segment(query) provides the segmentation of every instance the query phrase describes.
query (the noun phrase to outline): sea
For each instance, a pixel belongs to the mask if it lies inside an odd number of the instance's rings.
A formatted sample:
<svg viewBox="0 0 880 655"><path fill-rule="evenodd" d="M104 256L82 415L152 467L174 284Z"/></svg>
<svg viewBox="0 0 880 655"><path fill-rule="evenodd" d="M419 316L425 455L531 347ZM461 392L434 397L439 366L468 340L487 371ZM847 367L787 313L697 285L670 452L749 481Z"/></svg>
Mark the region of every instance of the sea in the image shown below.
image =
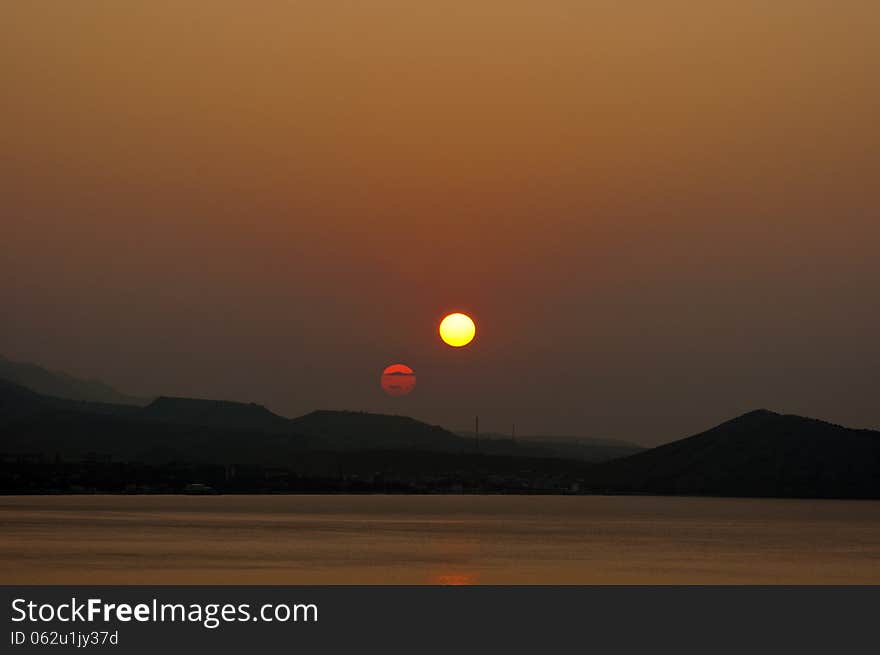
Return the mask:
<svg viewBox="0 0 880 655"><path fill-rule="evenodd" d="M441 584L880 584L880 501L805 500L629 496L452 495L182 495L0 496L0 584Z"/></svg>

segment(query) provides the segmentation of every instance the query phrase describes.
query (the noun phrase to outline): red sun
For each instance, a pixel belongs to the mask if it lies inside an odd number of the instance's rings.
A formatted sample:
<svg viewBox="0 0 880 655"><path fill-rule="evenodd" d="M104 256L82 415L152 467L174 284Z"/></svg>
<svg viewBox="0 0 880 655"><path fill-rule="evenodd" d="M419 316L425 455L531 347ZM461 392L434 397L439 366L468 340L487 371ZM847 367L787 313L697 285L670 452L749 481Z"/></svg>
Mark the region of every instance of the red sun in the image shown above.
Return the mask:
<svg viewBox="0 0 880 655"><path fill-rule="evenodd" d="M385 368L381 377L381 387L389 396L399 396L406 395L412 392L416 385L416 376L412 368L404 364L394 364Z"/></svg>

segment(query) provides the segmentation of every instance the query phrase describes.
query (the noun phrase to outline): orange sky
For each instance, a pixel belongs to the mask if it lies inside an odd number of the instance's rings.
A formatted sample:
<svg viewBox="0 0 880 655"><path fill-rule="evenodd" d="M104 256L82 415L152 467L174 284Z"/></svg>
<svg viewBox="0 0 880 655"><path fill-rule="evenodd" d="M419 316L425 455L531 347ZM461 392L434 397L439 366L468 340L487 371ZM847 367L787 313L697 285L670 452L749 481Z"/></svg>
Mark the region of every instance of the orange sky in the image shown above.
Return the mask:
<svg viewBox="0 0 880 655"><path fill-rule="evenodd" d="M0 253L0 353L112 382L129 392L186 394L257 401L290 415L322 406L393 411L464 428L479 411L486 429L601 434L658 443L758 406L879 428L880 240L880 83L880 6L869 0L631 0L475 0L440 3L393 0L265 2L185 1L6 3L0 12L0 192L4 243ZM469 311L478 322L478 340L462 352L446 350L436 339L436 321L451 310ZM375 381L385 364L402 359L419 371L419 388L401 404L384 397Z"/></svg>

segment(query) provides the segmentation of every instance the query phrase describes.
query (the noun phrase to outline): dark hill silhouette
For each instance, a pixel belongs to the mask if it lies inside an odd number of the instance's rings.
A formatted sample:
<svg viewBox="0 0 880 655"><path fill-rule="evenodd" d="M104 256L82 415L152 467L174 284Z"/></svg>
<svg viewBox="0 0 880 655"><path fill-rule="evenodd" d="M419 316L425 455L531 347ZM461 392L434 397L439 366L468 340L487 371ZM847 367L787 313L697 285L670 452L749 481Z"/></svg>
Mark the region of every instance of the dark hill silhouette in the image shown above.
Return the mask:
<svg viewBox="0 0 880 655"><path fill-rule="evenodd" d="M508 458L507 462L523 458L546 459L548 467L559 469L551 450L536 451L505 442L478 445L475 439L458 436L441 427L420 422L409 417L344 411L316 411L293 420L276 415L260 405L208 400L161 397L145 408L80 401L45 396L5 381L0 381L0 453L78 460L92 455L114 461L140 461L157 465L167 462L193 462L216 464L293 465L307 452L350 453L347 466L354 469L382 452L383 461L406 462L422 453ZM416 459L423 468L432 460L428 457ZM576 461L565 470L579 470ZM493 463L484 470L498 470Z"/></svg>
<svg viewBox="0 0 880 655"><path fill-rule="evenodd" d="M814 419L757 410L724 423L705 432L634 455L600 464L592 468L587 485L592 490L662 494L691 494L733 496L818 497L880 498L880 431L851 429Z"/></svg>
<svg viewBox="0 0 880 655"><path fill-rule="evenodd" d="M7 421L19 419L33 414L43 410L49 406L52 400L22 386L0 378L0 420Z"/></svg>
<svg viewBox="0 0 880 655"><path fill-rule="evenodd" d="M0 355L0 378L17 384L43 395L74 400L129 405L146 405L150 400L124 394L98 380L83 380L62 372L49 370L35 364L12 361Z"/></svg>
<svg viewBox="0 0 880 655"><path fill-rule="evenodd" d="M142 462L154 467L153 477L182 463L219 467L221 471L235 464L297 471L298 476L339 479L352 474L361 477L404 475L397 481L411 490L439 484L451 488L463 481L472 489L579 489L592 492L745 496L880 498L880 432L847 428L817 420L759 410L736 418L695 436L626 457L597 464L551 457L552 450L536 452L531 445L497 439L466 438L408 417L341 411L316 411L293 420L279 417L260 405L163 397L146 408L66 399L43 395L0 379L0 444L6 489L57 489L51 461L86 462L86 469L64 469L67 482L90 471L88 462ZM22 462L33 462L44 486L28 486Z"/></svg>
<svg viewBox="0 0 880 655"><path fill-rule="evenodd" d="M230 429L243 429L279 433L291 433L291 424L290 420L275 414L259 404L202 399L171 397L161 396L151 403L140 413L143 418L169 423Z"/></svg>
<svg viewBox="0 0 880 655"><path fill-rule="evenodd" d="M407 417L341 412L315 412L290 422L260 407L231 403L165 399L158 405L163 411L158 419L144 408L103 405L42 396L17 385L2 381L0 391L0 491L16 493L145 490L149 492L180 493L193 481L207 481L212 488L233 492L298 491L306 492L452 490L463 487L480 490L564 490L583 475L586 464L570 460L513 456L488 456L467 450L470 441ZM203 424L229 415L240 423L265 422L272 430ZM287 431L274 430L278 420L283 421ZM167 420L172 414L187 423ZM310 434L296 434L297 426Z"/></svg>
<svg viewBox="0 0 880 655"><path fill-rule="evenodd" d="M86 401L74 400L41 394L23 386L0 378L0 424L55 410L66 410L95 415L133 415L139 412L141 408L135 406Z"/></svg>
<svg viewBox="0 0 880 655"><path fill-rule="evenodd" d="M220 425L212 426L184 420L177 422L166 420L167 412L157 417L140 407L78 401L41 395L18 385L0 379L0 452L39 455L47 458L60 457L74 460L95 455L119 461L137 461L161 463L170 461L264 463L289 460L292 455L306 446L307 442L290 433L282 434L247 426ZM258 409L287 424L287 420L273 415L263 408L252 409L247 405L239 405L264 421L266 417ZM226 406L238 403L196 402L198 407Z"/></svg>
<svg viewBox="0 0 880 655"><path fill-rule="evenodd" d="M134 461L160 465L175 462L194 462L206 464L264 464L290 462L300 448L294 435L289 436L243 430L223 429L167 423L159 424L129 416L97 415L62 409L57 409L2 426L4 437L1 452L40 455L49 460L56 457L76 461L91 457L115 461Z"/></svg>
<svg viewBox="0 0 880 655"><path fill-rule="evenodd" d="M144 458L152 462L158 456L195 461L228 461L270 464L288 460L302 450L341 451L390 450L396 449L449 452L473 451L473 441L458 437L440 427L429 425L408 417L352 412L317 411L293 420L276 415L261 405L198 399L161 397L145 408L78 401L45 396L15 384L0 380L0 426L3 430L0 452L23 452L66 457L79 457L86 453L100 453L118 459Z"/></svg>
<svg viewBox="0 0 880 655"><path fill-rule="evenodd" d="M319 410L292 420L291 424L295 432L313 438L333 450L351 450L364 449L367 443L369 449L385 450L390 449L412 449L441 452L458 452L476 450L473 440L464 439L441 427L427 424L405 416L376 414L363 412Z"/></svg>
<svg viewBox="0 0 880 655"><path fill-rule="evenodd" d="M508 434L481 432L479 436L481 452L489 454L495 453L506 454L514 453L536 457L558 457L589 462L601 462L641 452L646 448L621 440L598 437L583 437L540 435L527 435L514 438ZM460 431L455 434L473 441L478 437L473 431Z"/></svg>
<svg viewBox="0 0 880 655"><path fill-rule="evenodd" d="M25 382L11 382L18 390L8 387L0 391L0 422L44 413L49 410L64 410L86 414L122 417L151 424L156 435L156 423L193 428L298 436L297 447L346 451L402 449L452 453L468 452L502 456L577 459L584 461L603 461L633 452L639 447L610 440L533 440L481 439L479 446L473 436L462 436L408 417L345 411L317 411L295 419L279 416L261 405L226 401L162 396L150 402L121 394L100 383L82 381L62 373L53 373L32 364L19 364L0 359L0 372L6 371ZM86 432L87 419L80 417L76 422Z"/></svg>

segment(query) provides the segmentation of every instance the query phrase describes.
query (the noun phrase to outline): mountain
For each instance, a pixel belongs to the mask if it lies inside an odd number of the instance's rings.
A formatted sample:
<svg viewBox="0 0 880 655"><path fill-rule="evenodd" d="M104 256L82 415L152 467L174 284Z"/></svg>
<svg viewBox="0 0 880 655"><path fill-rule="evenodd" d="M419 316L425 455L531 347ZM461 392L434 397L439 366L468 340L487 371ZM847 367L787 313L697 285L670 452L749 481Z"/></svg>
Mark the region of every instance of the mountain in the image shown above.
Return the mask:
<svg viewBox="0 0 880 655"><path fill-rule="evenodd" d="M294 435L278 435L242 430L210 428L175 424L158 424L129 416L87 414L68 410L57 410L36 415L27 420L2 426L4 437L1 451L39 457L48 460L58 457L67 461L78 461L91 458L119 462L141 462L160 465L178 462L190 462L204 464L285 464L294 460L300 448Z"/></svg>
<svg viewBox="0 0 880 655"><path fill-rule="evenodd" d="M210 427L225 429L242 429L276 433L287 433L292 431L291 421L273 413L261 405L251 403L161 396L145 407L139 415L143 419L175 424Z"/></svg>
<svg viewBox="0 0 880 655"><path fill-rule="evenodd" d="M478 440L473 432L451 432L439 426L427 424L405 416L375 414L362 412L320 410L292 420L291 424L295 432L319 440L330 449L342 451L403 449L428 451L439 453L473 453L495 456L566 459L597 462L632 454L644 449L626 442L603 438L531 437L516 439L496 433L480 434Z"/></svg>
<svg viewBox="0 0 880 655"><path fill-rule="evenodd" d="M53 404L55 399L48 398L22 386L0 378L0 422L12 421L22 419L46 409Z"/></svg>
<svg viewBox="0 0 880 655"><path fill-rule="evenodd" d="M66 410L91 415L131 415L136 413L141 409L137 406L79 400L50 396L38 393L21 385L0 378L0 424L21 420L50 411Z"/></svg>
<svg viewBox="0 0 880 655"><path fill-rule="evenodd" d="M33 364L21 364L0 357L0 382L5 380L36 394L29 396L20 389L14 393L6 388L5 408L0 407L0 421L53 409L100 415L124 416L131 420L193 428L300 436L297 446L337 451L355 451L400 449L452 453L470 453L499 456L574 459L589 462L603 461L637 452L640 447L608 439L526 438L514 441L502 435L480 435L479 444L472 434L455 434L441 427L427 424L408 417L356 412L319 410L295 419L280 416L257 404L205 399L162 396L151 401L122 394L101 382L80 380L64 373L49 371Z"/></svg>
<svg viewBox="0 0 880 655"><path fill-rule="evenodd" d="M0 378L17 384L44 395L75 400L130 405L146 405L149 400L124 394L98 380L83 380L58 371L51 371L37 365L28 363L16 362L0 356Z"/></svg>
<svg viewBox="0 0 880 655"><path fill-rule="evenodd" d="M662 494L741 496L873 498L880 498L880 431L851 429L814 419L757 410L724 423L705 432L627 457L596 465L590 472L586 486L593 491Z"/></svg>
<svg viewBox="0 0 880 655"><path fill-rule="evenodd" d="M69 460L98 456L110 461L139 461L155 464L186 461L213 464L289 465L303 458L303 453L347 453L348 469L378 458L405 468L417 461L423 470L432 470L431 455L499 458L495 464L503 466L500 458L546 460L546 467L560 469L552 450L532 448L498 440L481 441L459 436L439 426L427 424L409 417L360 412L319 410L290 420L255 404L187 398L160 397L145 407L88 402L46 396L0 379L0 452ZM573 462L566 470L576 470L581 462ZM486 470L496 470L493 463L486 463Z"/></svg>
<svg viewBox="0 0 880 655"><path fill-rule="evenodd" d="M59 489L92 475L89 462L144 464L155 468L146 479L153 479L182 466L210 466L221 483L226 468L244 466L295 471L298 479L369 479L380 473L383 480L395 479L409 489L466 487L482 491L552 490L579 489L585 492L774 497L880 498L880 431L850 429L822 421L763 410L751 412L691 437L609 461L588 462L589 448L622 449L620 442L583 442L552 438L514 440L483 434L478 441L408 417L343 411L316 411L290 420L259 405L224 401L162 397L143 407L47 396L0 379L0 465L5 489ZM42 481L29 486L26 468L31 461ZM239 489L263 489L261 481ZM115 471L121 485L126 474Z"/></svg>
<svg viewBox="0 0 880 655"><path fill-rule="evenodd" d="M475 447L473 441L460 437L441 427L427 424L405 416L377 414L362 412L318 410L290 421L292 428L296 433L310 437L332 450L363 450L414 449L426 451L445 452L473 451Z"/></svg>
<svg viewBox="0 0 880 655"><path fill-rule="evenodd" d="M479 437L481 453L514 454L536 457L553 457L579 460L589 462L601 462L642 452L645 448L626 441L597 437L545 436L528 435L514 438L510 435L498 433L480 433ZM460 431L457 435L475 441L477 437L473 431Z"/></svg>
<svg viewBox="0 0 880 655"><path fill-rule="evenodd" d="M3 436L0 451L10 453L26 453L78 458L87 453L99 453L114 459L143 459L154 461L160 456L173 460L245 462L268 464L288 462L303 450L320 451L414 450L457 453L473 449L473 442L459 437L437 426L429 425L408 417L340 411L316 411L293 420L276 415L261 405L201 399L160 397L145 407L77 401L43 395L0 379L0 426Z"/></svg>
<svg viewBox="0 0 880 655"><path fill-rule="evenodd" d="M482 491L567 489L582 476L587 464L570 460L516 456L489 456L476 450L472 441L407 417L321 410L293 420L282 418L257 405L179 398L161 398L145 408L46 397L14 384L0 380L0 492L23 493L144 490L149 492L179 493L193 482L208 483L211 488L231 493L368 491L448 491L464 487Z"/></svg>
<svg viewBox="0 0 880 655"><path fill-rule="evenodd" d="M50 459L57 456L69 460L98 456L108 460L158 463L188 461L207 463L267 463L290 460L306 443L288 430L286 434L248 426L248 420L236 420L236 405L245 408L249 417L258 417L253 423L266 422L264 413L274 416L265 409L242 404L211 401L180 402L186 399L164 399L145 408L74 400L46 396L0 379L0 452L24 454ZM194 411L193 407L201 409L221 408L216 414ZM170 420L171 408L179 409L179 421ZM229 424L221 424L224 416L229 418ZM198 420L215 423L198 425ZM286 419L275 417L287 425Z"/></svg>

